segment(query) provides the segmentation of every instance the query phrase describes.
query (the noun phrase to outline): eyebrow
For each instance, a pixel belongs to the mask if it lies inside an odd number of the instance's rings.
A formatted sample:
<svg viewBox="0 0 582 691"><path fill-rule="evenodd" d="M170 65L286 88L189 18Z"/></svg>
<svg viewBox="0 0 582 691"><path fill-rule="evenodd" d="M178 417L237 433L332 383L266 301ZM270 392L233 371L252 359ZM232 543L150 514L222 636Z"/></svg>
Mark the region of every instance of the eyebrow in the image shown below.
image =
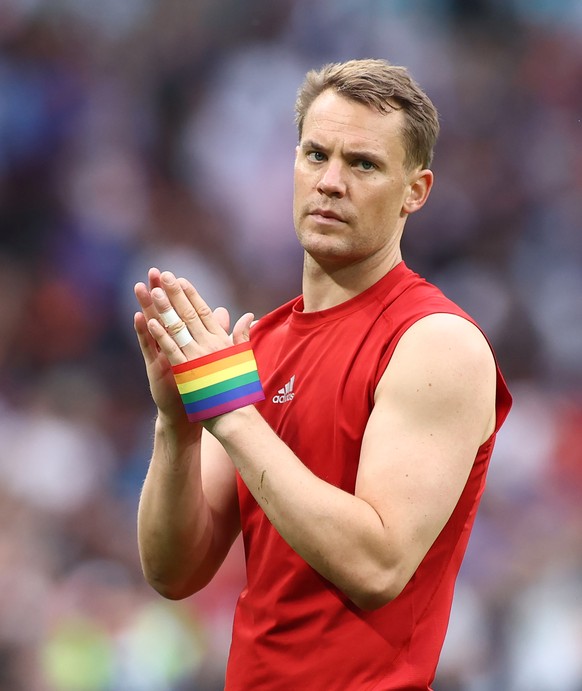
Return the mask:
<svg viewBox="0 0 582 691"><path fill-rule="evenodd" d="M360 158L372 161L379 161L383 155L369 149L347 149L346 153L353 158ZM315 141L314 139L307 139L301 142L300 146L304 151L310 149L316 149L320 151L326 151L328 147Z"/></svg>
<svg viewBox="0 0 582 691"><path fill-rule="evenodd" d="M319 144L313 140L305 140L300 143L300 148L303 150L314 149L323 150L325 147L320 144Z"/></svg>
<svg viewBox="0 0 582 691"><path fill-rule="evenodd" d="M365 149L348 149L345 153L349 158L361 160L366 160L379 165L385 162L381 155L381 154ZM328 148L314 140L306 140L301 143L300 148L304 151L312 149L325 152Z"/></svg>

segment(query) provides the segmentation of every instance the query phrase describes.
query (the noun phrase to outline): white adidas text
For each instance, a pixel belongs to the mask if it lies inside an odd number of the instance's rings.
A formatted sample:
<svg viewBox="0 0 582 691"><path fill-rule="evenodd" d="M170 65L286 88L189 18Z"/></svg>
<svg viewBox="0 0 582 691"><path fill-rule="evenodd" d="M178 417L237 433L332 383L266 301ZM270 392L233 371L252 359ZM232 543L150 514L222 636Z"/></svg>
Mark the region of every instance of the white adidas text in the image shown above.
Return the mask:
<svg viewBox="0 0 582 691"><path fill-rule="evenodd" d="M285 385L285 386L278 390L278 393L272 398L272 402L280 404L286 403L292 401L295 395L293 392L295 378L294 374L289 381Z"/></svg>

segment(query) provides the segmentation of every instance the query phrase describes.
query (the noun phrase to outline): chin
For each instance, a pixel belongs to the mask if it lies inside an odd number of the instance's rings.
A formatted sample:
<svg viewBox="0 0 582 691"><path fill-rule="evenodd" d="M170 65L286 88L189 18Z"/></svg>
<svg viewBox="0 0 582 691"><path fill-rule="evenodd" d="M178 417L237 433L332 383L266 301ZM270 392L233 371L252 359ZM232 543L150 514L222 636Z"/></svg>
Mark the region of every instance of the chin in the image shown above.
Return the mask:
<svg viewBox="0 0 582 691"><path fill-rule="evenodd" d="M353 251L348 251L345 247L344 249L316 246L318 247L304 247L305 253L311 257L313 261L322 266L332 268L340 268L358 262L358 257L354 255Z"/></svg>
<svg viewBox="0 0 582 691"><path fill-rule="evenodd" d="M335 256L339 257L343 255L346 249L344 244L336 238L311 233L299 238L304 251L314 257L327 257L331 258Z"/></svg>

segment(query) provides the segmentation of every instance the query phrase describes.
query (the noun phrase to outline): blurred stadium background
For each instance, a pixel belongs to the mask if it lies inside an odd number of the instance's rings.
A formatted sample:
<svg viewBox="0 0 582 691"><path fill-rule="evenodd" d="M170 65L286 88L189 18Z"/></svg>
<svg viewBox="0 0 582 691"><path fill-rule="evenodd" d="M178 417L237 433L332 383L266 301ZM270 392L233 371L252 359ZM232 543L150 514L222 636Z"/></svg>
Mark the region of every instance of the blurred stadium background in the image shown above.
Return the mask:
<svg viewBox="0 0 582 691"><path fill-rule="evenodd" d="M291 179L295 134L292 111L295 93L306 69L333 60L375 56L408 66L440 108L443 129L435 164L437 184L427 209L409 222L406 241L407 263L434 281L480 320L493 341L515 397L515 407L500 437L482 507L458 585L452 620L435 690L442 691L582 691L582 1L571 0L0 0L0 691L215 691L221 689L234 603L243 579L239 544L209 589L181 603L165 602L144 584L138 564L135 530L136 505L150 450L153 410L132 329L133 287L152 263L190 277L211 304L261 314L299 292L300 255L291 226Z"/></svg>

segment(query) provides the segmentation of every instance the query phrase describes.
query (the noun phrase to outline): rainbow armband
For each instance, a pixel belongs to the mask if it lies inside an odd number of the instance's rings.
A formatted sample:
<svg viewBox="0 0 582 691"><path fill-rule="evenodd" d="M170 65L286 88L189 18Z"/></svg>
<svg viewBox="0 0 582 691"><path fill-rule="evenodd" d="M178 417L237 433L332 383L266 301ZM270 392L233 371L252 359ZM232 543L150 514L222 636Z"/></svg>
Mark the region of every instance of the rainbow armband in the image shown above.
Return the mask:
<svg viewBox="0 0 582 691"><path fill-rule="evenodd" d="M173 374L190 422L197 422L211 418L263 400L265 397L259 377L256 361L250 342L238 344L172 367Z"/></svg>

